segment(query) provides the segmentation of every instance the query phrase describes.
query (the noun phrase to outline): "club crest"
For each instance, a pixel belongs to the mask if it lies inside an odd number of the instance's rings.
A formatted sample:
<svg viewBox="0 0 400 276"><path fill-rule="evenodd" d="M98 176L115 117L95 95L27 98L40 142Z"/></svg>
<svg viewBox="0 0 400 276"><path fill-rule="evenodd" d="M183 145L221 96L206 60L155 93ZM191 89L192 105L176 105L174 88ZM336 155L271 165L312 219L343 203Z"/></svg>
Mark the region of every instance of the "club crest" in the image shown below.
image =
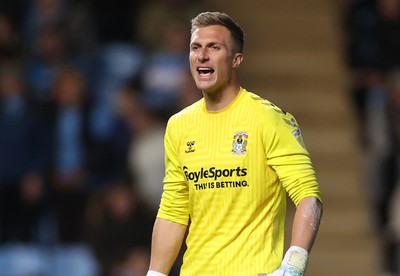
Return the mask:
<svg viewBox="0 0 400 276"><path fill-rule="evenodd" d="M248 140L248 136L247 132L238 132L234 134L232 145L232 154L239 155L243 155L245 154L247 150L246 148Z"/></svg>

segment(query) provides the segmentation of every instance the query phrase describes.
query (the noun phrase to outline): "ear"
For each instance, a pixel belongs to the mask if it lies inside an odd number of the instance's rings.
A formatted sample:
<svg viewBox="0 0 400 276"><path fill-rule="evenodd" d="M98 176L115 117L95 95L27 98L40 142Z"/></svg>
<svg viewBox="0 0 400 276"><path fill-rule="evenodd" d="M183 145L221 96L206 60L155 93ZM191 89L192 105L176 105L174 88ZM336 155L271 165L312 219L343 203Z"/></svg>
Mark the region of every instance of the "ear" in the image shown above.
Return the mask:
<svg viewBox="0 0 400 276"><path fill-rule="evenodd" d="M233 59L233 68L235 68L239 67L243 60L243 56L242 53L236 53Z"/></svg>

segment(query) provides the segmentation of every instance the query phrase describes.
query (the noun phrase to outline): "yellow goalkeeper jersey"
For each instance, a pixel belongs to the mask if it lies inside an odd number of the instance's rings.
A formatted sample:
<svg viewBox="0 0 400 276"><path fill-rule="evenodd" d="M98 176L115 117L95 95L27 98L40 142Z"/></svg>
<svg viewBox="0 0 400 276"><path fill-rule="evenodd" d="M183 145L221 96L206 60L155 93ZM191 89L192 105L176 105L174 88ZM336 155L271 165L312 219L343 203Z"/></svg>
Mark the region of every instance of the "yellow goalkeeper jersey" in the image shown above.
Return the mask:
<svg viewBox="0 0 400 276"><path fill-rule="evenodd" d="M184 255L181 276L199 276L204 275L239 276L262 275L269 273L279 267L283 255L284 245L284 225L286 209L286 191L296 205L303 197L314 196L320 199L320 192L311 160L303 142L299 126L293 116L258 96L241 88L235 100L223 110L216 112L206 111L204 98L172 116L168 122L165 137L165 154L166 174L164 180L164 189L157 217L190 226L186 241L187 249Z"/></svg>

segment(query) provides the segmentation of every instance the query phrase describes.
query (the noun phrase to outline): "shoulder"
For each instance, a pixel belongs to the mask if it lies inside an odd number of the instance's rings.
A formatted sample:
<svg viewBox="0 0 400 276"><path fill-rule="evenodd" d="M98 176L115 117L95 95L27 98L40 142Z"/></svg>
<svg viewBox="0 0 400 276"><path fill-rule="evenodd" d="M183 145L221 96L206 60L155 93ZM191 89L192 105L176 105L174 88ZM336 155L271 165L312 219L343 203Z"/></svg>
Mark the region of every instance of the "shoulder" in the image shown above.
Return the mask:
<svg viewBox="0 0 400 276"><path fill-rule="evenodd" d="M204 100L203 98L186 107L181 110L172 116L172 117L177 118L188 116L195 114L202 111L203 110L203 106Z"/></svg>
<svg viewBox="0 0 400 276"><path fill-rule="evenodd" d="M186 122L191 120L194 116L196 116L201 112L202 112L204 104L204 99L200 99L194 103L184 108L170 117L168 121L168 125L173 124L178 124L176 123L182 124Z"/></svg>
<svg viewBox="0 0 400 276"><path fill-rule="evenodd" d="M265 99L254 93L246 91L246 100L251 108L247 108L255 113L252 116L262 129L264 133L292 133L296 134L299 130L299 125L297 121L294 116L290 113L281 108L270 101Z"/></svg>
<svg viewBox="0 0 400 276"><path fill-rule="evenodd" d="M269 117L269 118L274 117L274 118L287 116L289 113L279 107L270 101L252 92L245 90L246 98L246 100L252 109L259 114L262 118Z"/></svg>

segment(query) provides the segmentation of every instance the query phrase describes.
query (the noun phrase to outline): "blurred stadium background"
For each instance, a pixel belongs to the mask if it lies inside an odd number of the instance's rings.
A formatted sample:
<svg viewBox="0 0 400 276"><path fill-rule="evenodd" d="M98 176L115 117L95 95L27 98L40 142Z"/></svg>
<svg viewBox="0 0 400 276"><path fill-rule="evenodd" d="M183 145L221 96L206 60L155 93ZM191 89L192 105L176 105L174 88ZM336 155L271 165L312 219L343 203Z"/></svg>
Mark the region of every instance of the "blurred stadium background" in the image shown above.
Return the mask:
<svg viewBox="0 0 400 276"><path fill-rule="evenodd" d="M3 0L0 4L0 60L2 104L17 85L11 85L13 79L23 83L24 94L44 118L43 126L50 134L48 145L68 145L78 152L70 158L57 146L47 151L44 144L42 154L55 162L38 169L39 182L31 181L27 193L34 200L41 198L40 221L29 225L32 235L3 235L0 246L0 275L140 275L147 269L149 236L160 190L156 182L162 175L162 150L159 146L165 119L176 110L198 98L185 65L188 20L202 10L219 10L230 14L244 29L246 34L245 60L239 74L243 86L263 96L294 115L302 126L304 139L313 159L323 195L325 210L318 238L312 253L307 275L313 276L348 275L380 275L382 257L372 218L368 187L363 174L365 159L360 142L360 125L350 93L352 78L346 57L345 15L350 5L359 2L371 3L375 1L326 1L309 0L299 1L277 0L257 1L219 0L211 1L169 0L133 1ZM20 147L3 138L8 133L6 119L0 119L0 165L9 164L10 146ZM86 130L78 134L86 137L72 144L53 138L64 131L73 137L78 132L64 126L77 121ZM84 110L75 121L69 117L57 117L57 112L72 104ZM0 183L3 187L10 182L21 188L29 170L19 172L17 180L5 181L7 173L0 169ZM62 98L72 90L84 95ZM63 45L57 45L59 32L65 35ZM31 202L19 199L28 210ZM81 122L87 115L89 127ZM18 217L21 213L14 211L11 216ZM6 232L3 220L0 232ZM294 213L291 206L288 222ZM25 210L25 220L31 217ZM2 189L3 197L10 195ZM176 268L170 275L178 275Z"/></svg>

